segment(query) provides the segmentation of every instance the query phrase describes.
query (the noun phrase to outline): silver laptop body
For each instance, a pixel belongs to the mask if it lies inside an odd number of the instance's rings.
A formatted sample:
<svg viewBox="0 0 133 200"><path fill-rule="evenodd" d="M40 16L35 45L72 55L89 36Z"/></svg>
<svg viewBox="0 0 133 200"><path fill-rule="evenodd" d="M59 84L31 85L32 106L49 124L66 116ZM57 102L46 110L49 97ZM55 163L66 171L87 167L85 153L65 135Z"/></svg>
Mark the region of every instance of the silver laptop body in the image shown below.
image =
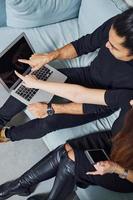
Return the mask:
<svg viewBox="0 0 133 200"><path fill-rule="evenodd" d="M11 93L12 97L13 96L26 105L37 102L44 102L48 103L53 98L53 94L51 94L42 90L33 89L29 88L25 88L22 83L24 83L15 75L14 70L15 70L24 75L32 73L31 71L31 67L25 64L20 63L16 60L24 58L28 59L34 52L34 50L28 39L25 34L26 33L23 33L13 41L0 55L0 81L6 90ZM33 73L36 77L42 80L46 81L55 82L59 82L64 83L67 78L66 76L57 70L50 66L50 65L47 64L40 69L34 72Z"/></svg>

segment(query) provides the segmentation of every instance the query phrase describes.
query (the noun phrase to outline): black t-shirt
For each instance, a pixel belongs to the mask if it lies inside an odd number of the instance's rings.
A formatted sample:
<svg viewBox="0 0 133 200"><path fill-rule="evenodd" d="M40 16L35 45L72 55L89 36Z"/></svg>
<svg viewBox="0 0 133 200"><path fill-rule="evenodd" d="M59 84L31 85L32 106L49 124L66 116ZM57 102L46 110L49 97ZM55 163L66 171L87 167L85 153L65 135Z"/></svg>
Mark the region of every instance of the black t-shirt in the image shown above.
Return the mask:
<svg viewBox="0 0 133 200"><path fill-rule="evenodd" d="M111 54L109 50L105 45L108 40L109 36L109 31L116 17L113 17L107 21L93 32L92 34L88 34L73 42L72 43L79 57L90 52L92 52L99 48L100 48L99 52L97 56L94 60L89 67L90 67L90 74L91 80L95 88L99 88L104 89L106 90L105 97L105 101L108 106L112 108L121 108L122 110L119 118L116 122L117 125L117 121L122 121L119 124L123 123L124 116L127 111L127 110L131 108L130 104L130 100L133 99L133 60L131 61L122 61L117 59ZM87 110L91 109L93 105L85 104L84 105L84 112L87 112ZM117 128L115 127L118 131L118 125Z"/></svg>
<svg viewBox="0 0 133 200"><path fill-rule="evenodd" d="M89 67L90 67L90 76L95 88L99 88L106 89L107 91L105 96L105 100L107 104L112 106L116 106L117 102L116 101L117 95L118 93L118 98L123 91L121 90L128 91L126 92L127 94L129 90L130 95L133 88L133 61L127 61L129 62L119 60L114 57L110 52L108 48L107 49L105 45L108 40L109 31L113 22L115 19L115 17L113 17L97 29L92 34L88 34L77 40L73 42L72 43L79 57L80 56L96 50L98 48L100 48L99 52L97 56L94 60ZM115 100L114 98L114 94L116 95ZM113 98L111 98L112 96L113 94Z"/></svg>

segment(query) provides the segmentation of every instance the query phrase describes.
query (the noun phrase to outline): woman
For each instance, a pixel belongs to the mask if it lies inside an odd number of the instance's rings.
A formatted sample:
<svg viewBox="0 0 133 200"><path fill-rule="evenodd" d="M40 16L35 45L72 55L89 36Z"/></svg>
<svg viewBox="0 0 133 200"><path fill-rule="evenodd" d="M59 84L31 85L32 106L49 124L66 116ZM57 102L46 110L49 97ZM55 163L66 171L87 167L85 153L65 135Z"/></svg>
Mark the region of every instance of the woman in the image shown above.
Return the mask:
<svg viewBox="0 0 133 200"><path fill-rule="evenodd" d="M36 186L40 182L47 180L53 177L56 177L54 183L53 188L47 196L43 195L37 195L29 198L28 200L63 200L67 198L73 191L76 185L82 188L86 188L90 185L98 185L113 191L127 193L133 192L133 147L133 124L132 126L133 118L133 108L127 112L122 129L118 134L115 134L115 131L118 126L118 122L113 126L112 131L101 132L93 134L90 134L81 138L70 140L68 140L66 144L60 146L51 152L45 157L30 169L21 176L15 180L6 183L0 186L0 200L6 199L16 194L21 196L28 195L32 192L32 188ZM101 161L97 163L93 166L89 161L84 151L88 149L97 149L102 147L109 156L110 160L105 161Z"/></svg>

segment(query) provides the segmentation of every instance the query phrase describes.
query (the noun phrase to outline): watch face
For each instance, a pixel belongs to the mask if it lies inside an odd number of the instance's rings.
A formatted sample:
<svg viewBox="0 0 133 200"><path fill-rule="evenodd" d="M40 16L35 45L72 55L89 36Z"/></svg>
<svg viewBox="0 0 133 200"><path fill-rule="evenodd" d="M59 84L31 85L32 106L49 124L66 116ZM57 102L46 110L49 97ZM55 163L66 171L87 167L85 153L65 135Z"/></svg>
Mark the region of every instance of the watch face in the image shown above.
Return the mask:
<svg viewBox="0 0 133 200"><path fill-rule="evenodd" d="M49 115L53 115L54 113L53 109L52 108L48 108L47 111L48 116Z"/></svg>

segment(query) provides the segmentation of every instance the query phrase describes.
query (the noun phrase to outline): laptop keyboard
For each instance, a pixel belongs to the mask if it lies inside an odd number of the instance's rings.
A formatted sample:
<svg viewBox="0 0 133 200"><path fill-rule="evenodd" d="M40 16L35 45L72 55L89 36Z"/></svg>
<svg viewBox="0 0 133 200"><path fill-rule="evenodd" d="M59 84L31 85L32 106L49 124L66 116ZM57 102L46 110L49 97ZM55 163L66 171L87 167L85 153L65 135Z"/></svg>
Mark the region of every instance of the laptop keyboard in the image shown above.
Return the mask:
<svg viewBox="0 0 133 200"><path fill-rule="evenodd" d="M16 93L28 101L30 101L36 93L37 93L38 89L30 88L26 88L25 86L21 85L16 91ZM49 69L45 67L41 68L40 69L33 72L31 74L36 76L38 79L43 80L44 80L44 81L48 79L53 72L54 71L52 71Z"/></svg>

